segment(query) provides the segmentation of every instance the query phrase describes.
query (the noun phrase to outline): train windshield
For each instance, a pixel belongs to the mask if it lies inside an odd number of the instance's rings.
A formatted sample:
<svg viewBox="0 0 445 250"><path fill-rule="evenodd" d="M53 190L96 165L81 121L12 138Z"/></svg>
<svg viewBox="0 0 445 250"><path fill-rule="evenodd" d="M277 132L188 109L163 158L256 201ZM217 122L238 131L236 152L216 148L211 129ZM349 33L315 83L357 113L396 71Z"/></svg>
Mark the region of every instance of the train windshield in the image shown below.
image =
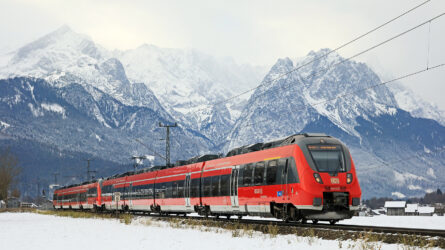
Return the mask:
<svg viewBox="0 0 445 250"><path fill-rule="evenodd" d="M346 172L345 161L343 151L341 145L308 145L308 148L316 167L319 172Z"/></svg>

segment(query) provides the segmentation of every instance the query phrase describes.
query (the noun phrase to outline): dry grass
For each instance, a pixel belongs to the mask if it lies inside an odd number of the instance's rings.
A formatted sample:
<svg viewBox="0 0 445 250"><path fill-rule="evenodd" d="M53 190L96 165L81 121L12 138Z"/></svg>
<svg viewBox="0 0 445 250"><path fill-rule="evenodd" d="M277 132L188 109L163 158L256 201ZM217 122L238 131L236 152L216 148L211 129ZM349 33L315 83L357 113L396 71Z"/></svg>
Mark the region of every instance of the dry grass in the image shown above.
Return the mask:
<svg viewBox="0 0 445 250"><path fill-rule="evenodd" d="M80 218L111 219L119 219L119 221L125 224L131 224L133 218L133 214L127 214L117 213L119 214L111 213L94 213L81 211L63 210L35 210L36 213L46 215L51 215L63 217Z"/></svg>

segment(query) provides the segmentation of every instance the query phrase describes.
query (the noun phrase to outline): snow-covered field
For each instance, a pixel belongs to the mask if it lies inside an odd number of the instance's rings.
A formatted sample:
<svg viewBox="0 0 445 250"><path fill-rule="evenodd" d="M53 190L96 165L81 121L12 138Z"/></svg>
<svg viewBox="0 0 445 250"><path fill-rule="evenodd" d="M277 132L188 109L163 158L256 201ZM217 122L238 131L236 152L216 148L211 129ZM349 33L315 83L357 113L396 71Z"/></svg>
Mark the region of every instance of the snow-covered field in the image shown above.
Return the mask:
<svg viewBox="0 0 445 250"><path fill-rule="evenodd" d="M326 240L310 237L301 237L293 235L279 235L275 237L257 232L234 237L231 231L212 228L196 229L171 227L167 222L153 221L149 218L138 218L129 225L125 225L117 220L109 219L77 219L30 213L0 213L0 243L1 249L13 249L17 250L26 249L109 249L194 249L244 249L337 249L341 247L348 249L361 249L364 245L359 241L342 241ZM402 249L400 245L393 245L377 243L373 243L377 248L388 249Z"/></svg>
<svg viewBox="0 0 445 250"><path fill-rule="evenodd" d="M365 217L360 217L356 216L350 219L346 220L342 220L337 224L354 225L378 226L387 227L412 228L436 229L445 230L445 216L393 216L379 215L381 216ZM278 221L278 219L256 217L252 216L248 216L243 219L265 220ZM319 224L328 224L328 222L321 221ZM308 223L311 223L311 220L308 220Z"/></svg>
<svg viewBox="0 0 445 250"><path fill-rule="evenodd" d="M379 215L381 216L365 217L354 217L348 220L343 220L339 222L339 224L358 225L380 226L389 227L414 228L437 229L445 230L445 216L393 216Z"/></svg>

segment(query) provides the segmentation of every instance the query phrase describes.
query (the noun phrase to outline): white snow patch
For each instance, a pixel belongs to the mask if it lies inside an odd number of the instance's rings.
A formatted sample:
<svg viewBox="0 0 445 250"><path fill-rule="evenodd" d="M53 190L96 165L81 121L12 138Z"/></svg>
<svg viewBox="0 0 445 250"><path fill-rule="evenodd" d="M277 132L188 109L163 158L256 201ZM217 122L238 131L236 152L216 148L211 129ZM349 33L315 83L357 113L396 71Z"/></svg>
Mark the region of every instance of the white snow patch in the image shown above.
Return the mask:
<svg viewBox="0 0 445 250"><path fill-rule="evenodd" d="M165 222L154 221L150 218L136 218L131 225L126 225L117 220L105 219L98 219L68 218L28 213L0 213L0 224L2 229L0 235L0 242L2 242L2 249L45 249L50 250L55 249L59 250L62 245L64 250L72 249L78 250L80 245L86 246L87 249L190 249L198 250L219 249L255 249L259 250L266 249L335 249L339 248L339 242L334 240L327 240L311 237L301 237L293 235L278 235L274 237L253 231L252 235L241 235L237 237L232 237L232 231L202 227L203 230L187 228L174 228ZM381 244L382 249L397 249L398 245ZM342 242L343 246L354 245L356 241L347 240Z"/></svg>
<svg viewBox="0 0 445 250"><path fill-rule="evenodd" d="M95 138L100 142L102 141L102 139L99 135L95 134Z"/></svg>
<svg viewBox="0 0 445 250"><path fill-rule="evenodd" d="M409 187L406 187L410 190L421 190L422 188L421 187L417 185L411 185L413 184L407 186Z"/></svg>
<svg viewBox="0 0 445 250"><path fill-rule="evenodd" d="M432 177L435 178L436 178L436 176L434 170L435 169L430 168L427 170L427 174Z"/></svg>
<svg viewBox="0 0 445 250"><path fill-rule="evenodd" d="M6 129L10 127L11 125L5 122L1 121L0 122L0 129Z"/></svg>
<svg viewBox="0 0 445 250"><path fill-rule="evenodd" d="M57 113L61 114L63 119L67 118L66 117L65 109L61 106L59 104L53 103L52 104L48 103L42 103L41 106L44 109L48 111Z"/></svg>
<svg viewBox="0 0 445 250"><path fill-rule="evenodd" d="M403 194L399 192L392 192L391 195L394 196L395 196L399 198L403 198L407 197Z"/></svg>
<svg viewBox="0 0 445 250"><path fill-rule="evenodd" d="M28 106L30 109L34 117L37 117L44 116L44 114L42 110L38 107L33 107L35 106L31 103L29 103Z"/></svg>
<svg viewBox="0 0 445 250"><path fill-rule="evenodd" d="M394 177L397 182L399 186L404 185L407 181L412 180L427 180L423 177L421 177L407 172L403 173L400 173L396 171L392 171L394 172Z"/></svg>
<svg viewBox="0 0 445 250"><path fill-rule="evenodd" d="M429 217L421 216L390 216L382 215L380 216L367 217L363 216L355 216L350 219L340 221L339 224L356 225L366 225L375 226L390 227L413 228L436 229L445 230L445 216L433 216Z"/></svg>

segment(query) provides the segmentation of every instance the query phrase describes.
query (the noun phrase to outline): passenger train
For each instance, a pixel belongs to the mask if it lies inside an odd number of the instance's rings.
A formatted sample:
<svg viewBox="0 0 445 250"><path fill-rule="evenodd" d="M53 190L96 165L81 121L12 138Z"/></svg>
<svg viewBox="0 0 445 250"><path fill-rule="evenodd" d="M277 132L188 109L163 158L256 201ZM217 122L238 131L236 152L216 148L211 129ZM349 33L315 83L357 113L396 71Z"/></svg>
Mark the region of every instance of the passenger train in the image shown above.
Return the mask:
<svg viewBox="0 0 445 250"><path fill-rule="evenodd" d="M351 218L359 207L361 192L353 161L347 147L338 139L322 134L312 134L305 133L290 136L281 140L245 146L232 150L224 157L213 155L207 155L180 162L173 166L155 167L61 188L55 191L52 203L56 209L91 209L95 211L103 211L112 210L167 214L182 214L197 213L203 216L224 216L228 217L252 215L278 218L287 221L328 221L333 224L342 219Z"/></svg>

